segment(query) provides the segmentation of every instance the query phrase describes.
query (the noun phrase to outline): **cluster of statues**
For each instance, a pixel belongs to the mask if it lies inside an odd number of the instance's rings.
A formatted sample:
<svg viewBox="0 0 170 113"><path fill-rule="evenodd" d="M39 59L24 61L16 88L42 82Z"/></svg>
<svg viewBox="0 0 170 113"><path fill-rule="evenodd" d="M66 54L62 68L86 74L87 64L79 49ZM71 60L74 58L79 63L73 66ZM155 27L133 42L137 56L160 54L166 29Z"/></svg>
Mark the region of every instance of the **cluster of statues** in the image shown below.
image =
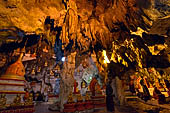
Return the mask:
<svg viewBox="0 0 170 113"><path fill-rule="evenodd" d="M14 99L12 104L10 105L13 106L22 106L21 99L21 94L17 94L17 95Z"/></svg>
<svg viewBox="0 0 170 113"><path fill-rule="evenodd" d="M73 95L74 94L70 93L67 100L67 103L74 103L75 101L73 99ZM82 102L83 100L83 98L81 94L77 94L76 96L77 98L77 102ZM90 97L88 93L86 93L86 95L84 97L85 101L89 101L90 99Z"/></svg>
<svg viewBox="0 0 170 113"><path fill-rule="evenodd" d="M26 106L33 105L33 95L32 94L28 94L30 95L25 99L25 103L22 103L21 96L21 94L17 94L13 101L13 102L9 105L14 107L17 106L24 106L22 105ZM0 109L6 109L7 105L7 101L6 94L1 94L0 99Z"/></svg>

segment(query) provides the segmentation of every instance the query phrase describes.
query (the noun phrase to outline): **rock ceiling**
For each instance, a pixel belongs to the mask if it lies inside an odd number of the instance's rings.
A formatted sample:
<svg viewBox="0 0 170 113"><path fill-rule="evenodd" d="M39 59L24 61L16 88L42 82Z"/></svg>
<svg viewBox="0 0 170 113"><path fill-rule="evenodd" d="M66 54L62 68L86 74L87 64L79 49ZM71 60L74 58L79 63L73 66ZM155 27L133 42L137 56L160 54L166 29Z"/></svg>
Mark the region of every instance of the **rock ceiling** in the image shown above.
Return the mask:
<svg viewBox="0 0 170 113"><path fill-rule="evenodd" d="M107 56L114 61L113 65L119 66L123 68L141 68L146 67L167 68L170 66L169 62L170 58L169 53L170 53L169 49L170 23L170 2L165 0L68 0L1 0L0 3L0 42L3 43L16 41L20 41L26 33L37 33L41 32L45 34L47 31L44 26L44 23L47 16L50 16L50 18L54 19L54 26L62 26L62 31L60 37L64 43L64 47L70 44L70 39L79 46L80 51L87 51L89 47L93 48L95 52L98 53L104 49L107 51ZM97 58L98 58L100 63L100 57L97 53ZM119 68L117 73L121 72ZM71 48L75 48L74 44ZM3 53L2 48L0 53Z"/></svg>

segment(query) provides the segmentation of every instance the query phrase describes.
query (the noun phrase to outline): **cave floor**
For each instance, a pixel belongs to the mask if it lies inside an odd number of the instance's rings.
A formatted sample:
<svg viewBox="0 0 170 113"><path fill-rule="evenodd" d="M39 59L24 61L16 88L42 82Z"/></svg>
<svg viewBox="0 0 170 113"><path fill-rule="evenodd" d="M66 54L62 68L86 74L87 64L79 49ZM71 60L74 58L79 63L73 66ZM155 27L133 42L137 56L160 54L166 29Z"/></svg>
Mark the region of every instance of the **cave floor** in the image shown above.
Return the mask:
<svg viewBox="0 0 170 113"><path fill-rule="evenodd" d="M61 112L53 111L48 110L48 104L44 103L40 103L36 105L35 108L35 113L59 113ZM138 113L138 112L134 110L134 109L130 107L120 106L115 106L115 112L113 113ZM106 108L102 108L104 109L93 110L95 111L92 113L107 113L107 112ZM85 112L80 112L83 113L87 113Z"/></svg>
<svg viewBox="0 0 170 113"><path fill-rule="evenodd" d="M144 104L137 102L133 101L135 102L132 102L128 105L130 106L121 106L115 105L115 112L112 113L170 113L170 110L165 109L161 109L161 108L149 105ZM53 111L49 111L48 108L49 105L46 103L40 103L36 105L35 108L35 113L59 113L61 112ZM106 108L99 110L94 110L94 112L92 113L109 113L111 112L107 112ZM85 112L80 112L83 113L87 113ZM76 113L78 113L77 111Z"/></svg>

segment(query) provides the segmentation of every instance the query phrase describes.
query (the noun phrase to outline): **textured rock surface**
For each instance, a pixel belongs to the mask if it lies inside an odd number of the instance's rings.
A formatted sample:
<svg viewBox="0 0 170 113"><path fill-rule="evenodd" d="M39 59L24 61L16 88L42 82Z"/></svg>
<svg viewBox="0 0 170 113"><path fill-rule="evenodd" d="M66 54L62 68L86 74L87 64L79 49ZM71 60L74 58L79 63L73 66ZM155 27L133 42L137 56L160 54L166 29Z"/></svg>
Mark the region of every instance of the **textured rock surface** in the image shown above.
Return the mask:
<svg viewBox="0 0 170 113"><path fill-rule="evenodd" d="M20 48L24 46L18 42L24 37L17 34L23 34L35 32L37 34L43 33L48 42L54 44L53 38L54 38L58 31L52 31L49 26L44 24L47 16L54 20L54 27L58 26L63 28L59 37L63 42L62 48L65 52L66 56L75 51L77 52L76 56L81 56L79 60L84 58L85 54L88 56L90 52L95 52L96 54L99 71L103 77L106 77L108 71L110 76L117 75L122 75L131 69L136 71L143 70L143 68L155 67L156 68L168 68L170 64L169 61L169 52L170 54L169 45L169 26L170 2L167 0L0 0L0 27L3 32L0 36L1 40L10 40L12 35L12 42L17 41L12 45L20 44ZM64 90L71 91L71 85L67 87L67 79L63 80L64 95L64 99L66 99L68 95ZM106 50L106 54L111 62L110 64L104 63L103 55L103 50ZM6 55L6 57L10 56L15 48L11 46L12 50L8 49L5 53L2 49L2 53ZM1 62L5 63L5 59L2 56ZM16 27L17 29L10 28L12 26ZM33 36L38 39L38 35ZM37 48L37 44L32 48ZM43 59L48 59L48 55ZM62 104L65 103L63 99ZM71 77L72 74L68 73ZM70 77L69 80L74 78ZM35 41L36 44L39 41ZM73 82L69 83L73 85ZM67 73L64 77L66 77Z"/></svg>

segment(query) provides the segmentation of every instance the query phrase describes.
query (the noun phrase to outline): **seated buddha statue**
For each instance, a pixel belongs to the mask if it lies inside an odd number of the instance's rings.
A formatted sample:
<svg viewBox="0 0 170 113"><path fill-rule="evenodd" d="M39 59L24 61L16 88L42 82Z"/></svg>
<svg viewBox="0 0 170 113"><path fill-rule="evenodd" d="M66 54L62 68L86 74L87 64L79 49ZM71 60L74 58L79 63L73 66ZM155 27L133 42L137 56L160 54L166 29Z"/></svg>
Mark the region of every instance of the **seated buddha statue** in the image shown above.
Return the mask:
<svg viewBox="0 0 170 113"><path fill-rule="evenodd" d="M17 95L14 100L12 104L10 105L13 106L21 106L22 105L21 100L21 94L17 94Z"/></svg>
<svg viewBox="0 0 170 113"><path fill-rule="evenodd" d="M6 95L5 94L1 94L0 101L0 109L2 109L6 108L6 103L7 99L5 97Z"/></svg>
<svg viewBox="0 0 170 113"><path fill-rule="evenodd" d="M91 91L93 96L94 96L99 93L101 93L101 89L97 79L94 77L90 83L90 91Z"/></svg>
<svg viewBox="0 0 170 113"><path fill-rule="evenodd" d="M9 79L13 78L17 78L21 79L19 78L24 79L25 72L25 68L23 64L22 63L23 52L22 54L21 52L20 56L17 61L9 66L6 71L5 75L0 76L3 78L11 78Z"/></svg>
<svg viewBox="0 0 170 113"><path fill-rule="evenodd" d="M54 76L54 73L51 69L50 74L50 76Z"/></svg>
<svg viewBox="0 0 170 113"><path fill-rule="evenodd" d="M34 94L30 93L28 98L26 98L25 103L25 105L33 105L33 95Z"/></svg>
<svg viewBox="0 0 170 113"><path fill-rule="evenodd" d="M88 101L90 100L90 97L88 93L86 93L85 100Z"/></svg>
<svg viewBox="0 0 170 113"><path fill-rule="evenodd" d="M83 79L83 82L81 84L81 93L84 97L88 88L85 81Z"/></svg>
<svg viewBox="0 0 170 113"><path fill-rule="evenodd" d="M78 102L82 102L83 101L82 98L81 94L78 94L77 96L77 100Z"/></svg>
<svg viewBox="0 0 170 113"><path fill-rule="evenodd" d="M74 101L73 100L72 93L70 93L68 97L68 99L67 103L73 103Z"/></svg>
<svg viewBox="0 0 170 113"><path fill-rule="evenodd" d="M38 67L38 68L37 72L40 73L41 71L41 67Z"/></svg>

